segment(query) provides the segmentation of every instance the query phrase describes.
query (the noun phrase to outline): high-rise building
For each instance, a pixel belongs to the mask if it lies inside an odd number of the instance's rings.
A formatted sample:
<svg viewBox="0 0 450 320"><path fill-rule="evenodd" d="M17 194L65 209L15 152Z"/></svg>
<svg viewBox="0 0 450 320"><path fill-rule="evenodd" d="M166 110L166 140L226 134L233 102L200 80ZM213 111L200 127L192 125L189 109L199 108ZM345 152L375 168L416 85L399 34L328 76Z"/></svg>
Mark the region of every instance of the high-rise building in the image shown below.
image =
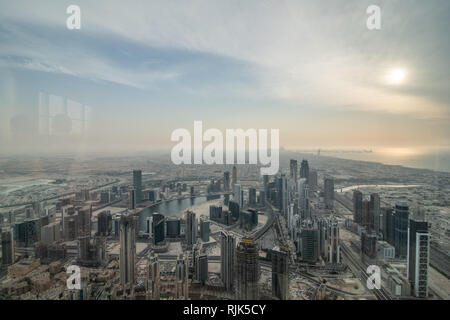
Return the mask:
<svg viewBox="0 0 450 320"><path fill-rule="evenodd" d="M103 211L98 214L98 221L97 223L98 235L103 236L108 236L111 234L112 228L112 216L109 210L107 211Z"/></svg>
<svg viewBox="0 0 450 320"><path fill-rule="evenodd" d="M407 276L411 284L411 289L415 297L424 298L428 297L428 275L430 256L430 234L428 230L428 223L420 219L417 218L409 220L408 241L407 272Z"/></svg>
<svg viewBox="0 0 450 320"><path fill-rule="evenodd" d="M200 282L201 284L205 284L208 280L208 258L206 254L199 254L196 258L196 273L195 271L196 276L196 280Z"/></svg>
<svg viewBox="0 0 450 320"><path fill-rule="evenodd" d="M284 174L281 174L281 176L277 181L278 204L278 208L279 208L281 214L285 217L287 216L288 206L288 193L287 180Z"/></svg>
<svg viewBox="0 0 450 320"><path fill-rule="evenodd" d="M173 217L171 217L166 220L166 234L168 238L175 238L180 236L181 232L181 222L179 218Z"/></svg>
<svg viewBox="0 0 450 320"><path fill-rule="evenodd" d="M306 219L311 217L310 211L309 198L309 190L308 185L306 181L306 178L300 178L298 182L298 209L300 213L300 215L302 219Z"/></svg>
<svg viewBox="0 0 450 320"><path fill-rule="evenodd" d="M268 191L269 177L268 175L263 175L264 193L265 191L266 196L268 195Z"/></svg>
<svg viewBox="0 0 450 320"><path fill-rule="evenodd" d="M376 234L367 232L364 228L361 234L361 252L367 256L368 257L372 259L376 258L377 252L377 238Z"/></svg>
<svg viewBox="0 0 450 320"><path fill-rule="evenodd" d="M1 234L2 256L2 264L3 266L7 266L13 264L15 261L15 250L14 237L14 233L12 228L2 228L1 230Z"/></svg>
<svg viewBox="0 0 450 320"><path fill-rule="evenodd" d="M319 255L319 232L317 229L309 228L304 228L301 232L302 243L301 254L302 260L308 262L317 262Z"/></svg>
<svg viewBox="0 0 450 320"><path fill-rule="evenodd" d="M370 196L370 215L372 219L371 223L372 229L375 233L375 234L379 234L380 230L380 197L378 193L372 193Z"/></svg>
<svg viewBox="0 0 450 320"><path fill-rule="evenodd" d="M339 228L337 220L333 219L329 221L328 243L328 262L333 264L337 264L341 263L341 256L339 240Z"/></svg>
<svg viewBox="0 0 450 320"><path fill-rule="evenodd" d="M123 286L133 286L135 282L135 272L136 262L135 258L136 252L136 218L132 215L122 215L120 221L120 281Z"/></svg>
<svg viewBox="0 0 450 320"><path fill-rule="evenodd" d="M253 228L257 226L258 222L258 215L257 210L249 209L247 210L242 210L241 209L239 218L240 222L240 228L247 231L251 231Z"/></svg>
<svg viewBox="0 0 450 320"><path fill-rule="evenodd" d="M196 243L197 239L197 232L198 228L196 214L189 210L186 213L186 232L185 230L186 242L189 247L190 247Z"/></svg>
<svg viewBox="0 0 450 320"><path fill-rule="evenodd" d="M226 231L222 230L220 239L221 243L221 278L225 288L229 291L233 286L234 279L235 249L235 239L232 234Z"/></svg>
<svg viewBox="0 0 450 320"><path fill-rule="evenodd" d="M77 239L79 233L78 226L78 219L77 215L75 215L71 217L65 218L65 222L64 229L65 231L64 235L64 239L68 241L72 241Z"/></svg>
<svg viewBox="0 0 450 320"><path fill-rule="evenodd" d="M148 291L151 298L157 300L160 298L160 269L159 264L158 257L152 250L149 257L148 269L148 273L147 290Z"/></svg>
<svg viewBox="0 0 450 320"><path fill-rule="evenodd" d="M188 270L189 266L187 256L182 254L180 254L177 259L176 263L175 276L175 299L189 299L188 282L188 278L189 274Z"/></svg>
<svg viewBox="0 0 450 320"><path fill-rule="evenodd" d="M328 209L333 209L334 193L334 179L330 177L324 179L324 198L325 204Z"/></svg>
<svg viewBox="0 0 450 320"><path fill-rule="evenodd" d="M111 199L111 195L109 191L101 191L100 196L100 202L101 204L105 204L109 203Z"/></svg>
<svg viewBox="0 0 450 320"><path fill-rule="evenodd" d="M219 221L222 217L222 206L218 206L212 205L210 207L210 220L217 221Z"/></svg>
<svg viewBox="0 0 450 320"><path fill-rule="evenodd" d="M256 195L256 189L254 188L249 188L249 201L248 203L250 207L255 207L257 202Z"/></svg>
<svg viewBox="0 0 450 320"><path fill-rule="evenodd" d="M280 247L276 246L271 252L272 266L272 296L278 299L283 300L287 300L289 296L289 250L285 247Z"/></svg>
<svg viewBox="0 0 450 320"><path fill-rule="evenodd" d="M78 237L79 253L77 263L83 266L96 266L100 265L105 262L106 258L106 239L103 237L97 236L92 239L90 235L82 235Z"/></svg>
<svg viewBox="0 0 450 320"><path fill-rule="evenodd" d="M243 197L241 197L242 194L241 189L241 185L239 184L235 184L233 185L234 187L233 200L237 203L238 203L241 208L243 207Z"/></svg>
<svg viewBox="0 0 450 320"><path fill-rule="evenodd" d="M310 170L309 175L308 186L309 184L310 189L314 191L317 190L318 180L317 175L317 171L313 170Z"/></svg>
<svg viewBox="0 0 450 320"><path fill-rule="evenodd" d="M157 245L164 241L165 236L164 223L164 216L161 214L155 212L152 215L153 220L152 218L153 244Z"/></svg>
<svg viewBox="0 0 450 320"><path fill-rule="evenodd" d="M325 259L328 259L328 240L329 234L328 224L326 220L324 219L319 219L317 222L317 226L319 234L319 246L318 244L319 250L319 256L320 256Z"/></svg>
<svg viewBox="0 0 450 320"><path fill-rule="evenodd" d="M82 235L90 235L91 231L91 229L92 207L83 207L78 210L78 222L79 234Z"/></svg>
<svg viewBox="0 0 450 320"><path fill-rule="evenodd" d="M136 209L136 191L137 190L133 189L129 191L129 204L128 208L131 210L132 210Z"/></svg>
<svg viewBox="0 0 450 320"><path fill-rule="evenodd" d="M290 162L290 179L292 179L295 183L298 179L298 164L297 160L291 159Z"/></svg>
<svg viewBox="0 0 450 320"><path fill-rule="evenodd" d="M309 166L308 161L304 159L303 161L302 159L300 170L300 178L305 178L308 184L309 182Z"/></svg>
<svg viewBox="0 0 450 320"><path fill-rule="evenodd" d="M386 208L384 212L385 220L385 231L383 235L384 236L384 240L388 242L389 244L394 245L395 243L394 236L395 238L395 213L394 209L390 208Z"/></svg>
<svg viewBox="0 0 450 320"><path fill-rule="evenodd" d="M151 216L149 217L147 217L145 223L145 232L148 236L149 238L153 238L153 217Z"/></svg>
<svg viewBox="0 0 450 320"><path fill-rule="evenodd" d="M231 183L233 187L236 183L237 185L237 170L236 166L233 166L232 171L232 179Z"/></svg>
<svg viewBox="0 0 450 320"><path fill-rule="evenodd" d="M365 198L362 202L362 220L361 225L365 228L367 232L371 233L373 229L372 225L373 219L371 215L370 204L371 203L367 200Z"/></svg>
<svg viewBox="0 0 450 320"><path fill-rule="evenodd" d="M56 221L58 222L53 222L42 227L41 230L41 242L48 244L52 244L52 243L60 240L61 239L60 226L60 221Z"/></svg>
<svg viewBox="0 0 450 320"><path fill-rule="evenodd" d="M224 174L224 191L230 191L230 173L229 171L225 171Z"/></svg>
<svg viewBox="0 0 450 320"><path fill-rule="evenodd" d="M140 170L133 170L133 184L136 195L135 193L136 200L136 203L138 203L142 202L142 171Z"/></svg>
<svg viewBox="0 0 450 320"><path fill-rule="evenodd" d="M238 220L240 217L240 206L237 202L233 201L229 201L228 207L232 217L233 217L234 220Z"/></svg>
<svg viewBox="0 0 450 320"><path fill-rule="evenodd" d="M203 242L209 242L210 234L210 221L203 219L201 219L200 222L200 236Z"/></svg>
<svg viewBox="0 0 450 320"><path fill-rule="evenodd" d="M266 206L265 205L266 196L265 191L261 190L259 191L258 200L258 205L262 207Z"/></svg>
<svg viewBox="0 0 450 320"><path fill-rule="evenodd" d="M27 247L32 245L40 240L40 235L41 223L39 218L32 219L26 220L22 222L16 223L15 227L15 231L17 236L16 241L17 247L22 246Z"/></svg>
<svg viewBox="0 0 450 320"><path fill-rule="evenodd" d="M236 299L241 300L255 300L259 299L259 290L258 283L260 276L260 267L259 262L258 247L255 241L251 238L242 238L236 250L236 274L237 278L236 285Z"/></svg>
<svg viewBox="0 0 450 320"><path fill-rule="evenodd" d="M363 195L361 191L359 190L354 190L353 193L353 221L358 224L362 224L362 211L363 205L362 203L363 199Z"/></svg>
<svg viewBox="0 0 450 320"><path fill-rule="evenodd" d="M407 235L408 231L409 207L405 204L396 204L395 208L394 219L394 245L396 253L399 258L407 258L407 249L408 237Z"/></svg>

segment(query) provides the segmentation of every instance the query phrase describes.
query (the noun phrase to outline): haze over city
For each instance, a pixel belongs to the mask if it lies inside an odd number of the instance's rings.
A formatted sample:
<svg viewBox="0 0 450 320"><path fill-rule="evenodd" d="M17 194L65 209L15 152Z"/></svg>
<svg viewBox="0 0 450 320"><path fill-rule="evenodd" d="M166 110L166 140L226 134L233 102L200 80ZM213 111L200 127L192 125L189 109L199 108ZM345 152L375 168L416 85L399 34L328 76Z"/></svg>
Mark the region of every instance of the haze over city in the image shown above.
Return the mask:
<svg viewBox="0 0 450 320"><path fill-rule="evenodd" d="M311 3L306 1L204 1L131 1L124 15L120 3L107 1L78 1L81 11L81 30L68 30L65 26L67 1L48 1L31 4L24 1L2 2L0 29L0 106L0 141L3 152L57 152L112 151L170 149L170 133L178 127L192 130L193 120L202 120L208 128L280 128L280 145L288 150L317 149L372 150L388 163L394 163L399 157L448 154L450 132L449 109L449 63L450 47L447 34L449 5L448 1L381 1L381 30L368 30L366 26L368 1L323 1ZM39 121L42 92L49 95L49 108L58 114L68 98L69 116L76 119L79 105L88 108L87 124L82 132L75 124L58 130L57 121L50 130L43 134ZM434 169L450 169L427 165Z"/></svg>

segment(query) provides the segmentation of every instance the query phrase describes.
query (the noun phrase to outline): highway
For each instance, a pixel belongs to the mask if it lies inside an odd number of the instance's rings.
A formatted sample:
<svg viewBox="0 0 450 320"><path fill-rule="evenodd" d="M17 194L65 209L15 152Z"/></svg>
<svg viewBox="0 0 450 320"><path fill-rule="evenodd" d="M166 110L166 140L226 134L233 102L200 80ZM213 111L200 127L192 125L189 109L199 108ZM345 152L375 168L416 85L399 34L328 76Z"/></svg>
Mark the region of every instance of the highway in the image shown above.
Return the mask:
<svg viewBox="0 0 450 320"><path fill-rule="evenodd" d="M364 286L365 285L369 276L366 272L367 266L360 261L343 242L341 242L341 253L343 257L345 257L346 262L349 267L356 275L360 275ZM392 300L392 299L388 292L383 288L375 289L371 290L377 298L379 300Z"/></svg>
<svg viewBox="0 0 450 320"><path fill-rule="evenodd" d="M307 279L315 284L319 286L323 284L322 282L308 275L303 272L298 270L298 266L290 264L289 267L290 272L294 273L295 275L299 275ZM350 292L327 286L327 289L333 292L340 294L356 296L357 294ZM270 261L260 260L260 265L271 269L272 268L272 264Z"/></svg>

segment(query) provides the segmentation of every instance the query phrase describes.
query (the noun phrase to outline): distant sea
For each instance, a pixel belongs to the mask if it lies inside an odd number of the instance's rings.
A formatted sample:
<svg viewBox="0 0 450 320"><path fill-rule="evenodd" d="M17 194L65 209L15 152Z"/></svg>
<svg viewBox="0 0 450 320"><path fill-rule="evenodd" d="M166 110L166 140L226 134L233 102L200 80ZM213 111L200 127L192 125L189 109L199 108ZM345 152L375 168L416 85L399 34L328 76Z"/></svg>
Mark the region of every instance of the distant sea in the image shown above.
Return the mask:
<svg viewBox="0 0 450 320"><path fill-rule="evenodd" d="M378 152L375 150L371 152L358 152L354 153L350 152L337 152L329 151L321 152L321 155L354 160L378 162L389 165L400 165L406 167L425 169L430 169L436 171L450 172L450 149L440 149L432 151L413 153L409 155L394 155L384 152Z"/></svg>

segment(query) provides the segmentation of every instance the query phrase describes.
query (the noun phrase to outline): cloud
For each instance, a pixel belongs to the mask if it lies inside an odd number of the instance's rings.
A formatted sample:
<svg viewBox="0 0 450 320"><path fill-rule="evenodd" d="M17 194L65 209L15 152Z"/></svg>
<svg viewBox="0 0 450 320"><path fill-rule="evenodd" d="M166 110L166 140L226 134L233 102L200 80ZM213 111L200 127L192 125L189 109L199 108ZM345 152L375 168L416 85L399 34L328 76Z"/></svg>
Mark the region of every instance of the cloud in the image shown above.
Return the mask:
<svg viewBox="0 0 450 320"><path fill-rule="evenodd" d="M449 22L446 13L450 7L449 1L378 1L382 14L382 30L369 32L366 27L366 8L373 1L300 1L296 0L228 1L195 0L189 1L159 0L122 2L100 1L76 1L81 8L82 28L78 32L65 29L66 7L69 3L64 1L45 1L31 5L26 1L2 2L0 13L0 66L63 74L95 82L110 82L145 91L149 96L139 96L141 101L130 95L129 101L144 105L148 98L165 100L176 109L185 106L203 106L198 114L224 119L223 107L227 106L230 114L237 112L250 120L289 122L308 113L318 118L340 111L352 118L351 112L365 113L368 119L374 115L396 116L411 119L409 129L413 130L416 120L428 122L438 119L448 124L450 100L449 93L450 73L448 59L450 48L448 37ZM390 86L382 79L387 71L402 65L408 70L408 81L400 86Z"/></svg>

